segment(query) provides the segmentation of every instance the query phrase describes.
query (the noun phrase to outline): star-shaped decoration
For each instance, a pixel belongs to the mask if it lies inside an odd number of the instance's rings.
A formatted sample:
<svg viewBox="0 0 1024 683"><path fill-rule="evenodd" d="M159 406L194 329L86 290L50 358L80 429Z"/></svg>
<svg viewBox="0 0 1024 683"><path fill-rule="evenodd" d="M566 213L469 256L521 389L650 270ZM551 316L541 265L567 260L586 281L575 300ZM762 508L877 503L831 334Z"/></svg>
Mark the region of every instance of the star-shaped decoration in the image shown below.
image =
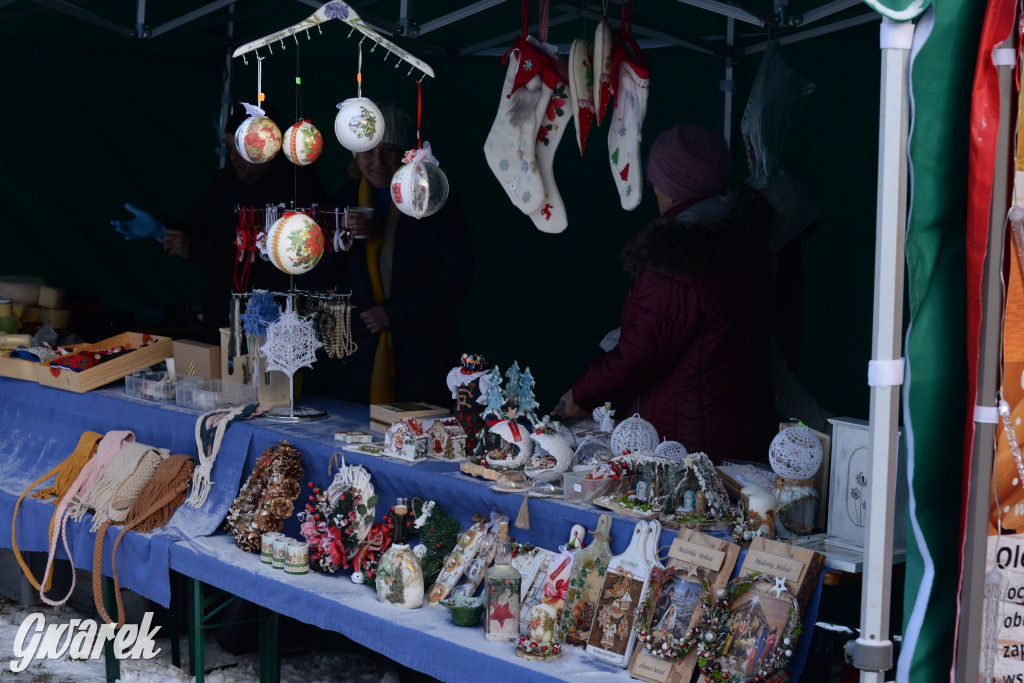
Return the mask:
<svg viewBox="0 0 1024 683"><path fill-rule="evenodd" d="M315 351L323 345L316 337L314 326L311 320L299 317L293 310L290 299L286 309L278 320L268 326L266 332L266 341L260 348L260 352L268 361L267 370L279 370L291 377L301 367L311 367L315 359Z"/></svg>
<svg viewBox="0 0 1024 683"><path fill-rule="evenodd" d="M692 469L696 463L696 459L691 454L687 454L683 459L684 469Z"/></svg>
<svg viewBox="0 0 1024 683"><path fill-rule="evenodd" d="M694 562L690 561L691 562L687 562L685 570L684 575L689 578L694 578L698 577L696 566Z"/></svg>
<svg viewBox="0 0 1024 683"><path fill-rule="evenodd" d="M504 628L505 621L514 617L509 608L511 603L507 602L502 604L496 604L493 609L490 615L490 619L497 621L500 627Z"/></svg>
<svg viewBox="0 0 1024 683"><path fill-rule="evenodd" d="M777 598L780 597L783 592L788 592L788 588L786 583L786 579L784 577L774 576L775 585L769 589L769 592L774 593Z"/></svg>

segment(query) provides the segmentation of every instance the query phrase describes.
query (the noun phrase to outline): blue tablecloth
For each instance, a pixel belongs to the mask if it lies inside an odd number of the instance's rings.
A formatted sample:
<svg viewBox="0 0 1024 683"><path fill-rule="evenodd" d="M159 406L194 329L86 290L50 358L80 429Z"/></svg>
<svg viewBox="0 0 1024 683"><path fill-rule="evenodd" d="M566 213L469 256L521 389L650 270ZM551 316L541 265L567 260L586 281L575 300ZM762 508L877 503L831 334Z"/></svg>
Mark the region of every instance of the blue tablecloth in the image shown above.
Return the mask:
<svg viewBox="0 0 1024 683"><path fill-rule="evenodd" d="M302 452L306 481L329 483L328 464L338 449L334 431L368 429L368 407L311 397L301 403L327 410L330 418L312 423L284 424L260 417L229 426L211 477L213 484L207 503L199 510L183 506L165 529L151 535L127 534L119 549L118 572L121 584L166 606L169 602L169 567L279 612L339 632L412 667L446 680L476 680L484 669L498 679L546 674L572 681L570 666L601 674L603 666L574 652L565 654L562 664L531 664L516 658L507 648L486 642L477 631L454 628L440 607L401 613L380 605L370 590L350 584L346 573L330 576L289 577L262 566L257 555L242 552L223 533L206 539L219 528L242 482L264 450L285 439ZM82 395L0 377L0 524L9 529L14 501L28 485L71 453L83 431L133 430L139 442L195 456L194 429L199 412L127 397L119 384ZM436 500L467 527L473 515L498 509L514 520L524 497L490 490L488 482L461 474L456 463L433 461L410 463L358 453L345 453L346 462L366 466L379 499L378 516L401 496ZM553 550L566 542L573 523L593 529L602 510L545 499L529 499L530 530L511 529L515 539ZM22 550L45 550L52 503L27 498L18 517L17 540ZM68 524L75 566L91 569L94 535L89 532L90 514L81 522ZM807 657L821 590L821 581L804 614L804 631L790 671L796 681ZM614 514L611 546L614 553L624 551L636 520ZM112 527L107 534L104 569L107 574L112 541L120 527ZM293 515L284 532L298 539L298 520ZM677 532L665 530L660 546L670 545ZM0 533L0 546L10 547L10 538ZM493 667L494 656L509 666ZM302 497L296 503L296 512L305 505Z"/></svg>

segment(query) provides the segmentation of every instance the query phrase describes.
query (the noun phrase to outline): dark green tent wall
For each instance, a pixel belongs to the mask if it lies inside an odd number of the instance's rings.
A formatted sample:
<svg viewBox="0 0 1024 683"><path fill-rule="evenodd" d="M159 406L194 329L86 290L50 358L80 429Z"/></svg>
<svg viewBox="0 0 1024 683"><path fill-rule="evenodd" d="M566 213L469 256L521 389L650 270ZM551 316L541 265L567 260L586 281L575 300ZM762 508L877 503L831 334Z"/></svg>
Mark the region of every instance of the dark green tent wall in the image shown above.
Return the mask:
<svg viewBox="0 0 1024 683"><path fill-rule="evenodd" d="M70 291L99 293L108 307L130 309L143 318L148 310L182 306L186 297L198 304L198 270L191 264L166 257L155 242L126 242L108 225L127 201L160 215L183 216L216 169L224 45L189 26L153 39L129 39L53 12L8 12L0 24L0 49L5 67L7 143L0 159L0 193L3 203L0 273L36 274ZM464 351L482 353L505 368L513 360L532 368L542 409L548 409L582 369L603 334L615 326L630 281L618 258L623 241L657 213L652 195L631 213L620 209L605 158L607 126L593 129L585 158L580 158L571 132L564 137L555 161L555 175L569 214L570 227L561 235L544 235L512 207L485 164L481 148L494 115L504 69L499 56L453 58L431 55L412 40L402 42L432 66L438 77L424 79L424 131L466 210L472 228L476 268L474 290L461 306L460 337ZM801 302L805 315L798 375L824 405L835 413L866 418L868 391L863 377L870 350L879 65L877 24L873 23L782 47L788 65L818 85L788 137L787 167L811 186L823 208L820 226L804 243L805 291ZM301 42L302 113L327 134L327 150L315 167L331 192L341 185L351 155L333 140L334 104L355 94L356 42L339 23ZM723 63L718 58L672 47L647 51L653 73L644 132L644 152L660 131L682 120L721 127ZM368 48L364 55L364 95L415 110L415 82ZM290 119L295 106L295 49L276 50L264 62L264 91ZM733 134L737 182L745 176L739 121L761 53L737 62ZM255 59L235 59L234 101L253 101L257 89ZM704 14L699 26L660 25L660 30L725 34L725 19ZM593 33L594 22L581 20L551 30L556 43ZM305 17L306 6L279 8L276 19L261 18L271 31ZM507 28L497 27L485 37L519 28L518 6L507 5ZM658 4L637 2L637 10L658 17Z"/></svg>

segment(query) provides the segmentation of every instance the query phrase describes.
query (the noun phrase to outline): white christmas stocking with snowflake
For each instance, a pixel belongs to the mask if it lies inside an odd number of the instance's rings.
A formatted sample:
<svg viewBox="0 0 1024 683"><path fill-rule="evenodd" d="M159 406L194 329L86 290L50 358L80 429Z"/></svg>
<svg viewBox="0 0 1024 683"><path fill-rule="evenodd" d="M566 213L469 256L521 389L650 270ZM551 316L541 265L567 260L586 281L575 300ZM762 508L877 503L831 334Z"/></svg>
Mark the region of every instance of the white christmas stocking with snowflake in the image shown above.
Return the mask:
<svg viewBox="0 0 1024 683"><path fill-rule="evenodd" d="M639 48L631 38L624 38L616 46L616 55L613 71L613 86L615 98L608 135L608 151L611 170L623 209L632 210L641 202L643 177L640 153L641 132L646 110L650 72Z"/></svg>
<svg viewBox="0 0 1024 683"><path fill-rule="evenodd" d="M536 113L545 90L542 86L541 70L551 61L551 57L538 47L532 38L518 38L507 55L508 67L496 116L485 143L484 152L489 166L515 206L528 215L542 207L544 198L543 183L536 163L535 152L538 122Z"/></svg>
<svg viewBox="0 0 1024 683"><path fill-rule="evenodd" d="M545 83L543 87L548 93L542 100L547 99L547 104L540 110L536 148L537 165L543 182L544 200L541 208L529 215L536 227L545 233L561 233L568 225L565 206L556 187L553 171L553 163L555 152L572 116L572 109L569 101L567 80L559 77L552 88Z"/></svg>

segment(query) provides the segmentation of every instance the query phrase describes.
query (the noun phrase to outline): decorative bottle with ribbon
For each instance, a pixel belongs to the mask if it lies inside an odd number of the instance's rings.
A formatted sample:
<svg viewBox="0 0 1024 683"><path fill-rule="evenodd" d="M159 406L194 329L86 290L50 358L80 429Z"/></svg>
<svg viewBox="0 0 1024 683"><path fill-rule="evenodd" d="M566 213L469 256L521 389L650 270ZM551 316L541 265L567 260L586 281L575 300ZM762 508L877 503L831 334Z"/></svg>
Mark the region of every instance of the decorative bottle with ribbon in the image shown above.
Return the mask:
<svg viewBox="0 0 1024 683"><path fill-rule="evenodd" d="M485 636L488 641L506 642L519 637L521 575L511 564L512 557L507 522L502 522L499 526L498 537L493 566L487 569L484 576L486 609L484 622Z"/></svg>
<svg viewBox="0 0 1024 683"><path fill-rule="evenodd" d="M379 601L403 608L416 608L422 606L424 595L424 584L422 571L419 560L407 543L405 518L408 512L408 507L403 499L399 499L394 509L395 518L394 541L381 557L377 568L376 585Z"/></svg>

